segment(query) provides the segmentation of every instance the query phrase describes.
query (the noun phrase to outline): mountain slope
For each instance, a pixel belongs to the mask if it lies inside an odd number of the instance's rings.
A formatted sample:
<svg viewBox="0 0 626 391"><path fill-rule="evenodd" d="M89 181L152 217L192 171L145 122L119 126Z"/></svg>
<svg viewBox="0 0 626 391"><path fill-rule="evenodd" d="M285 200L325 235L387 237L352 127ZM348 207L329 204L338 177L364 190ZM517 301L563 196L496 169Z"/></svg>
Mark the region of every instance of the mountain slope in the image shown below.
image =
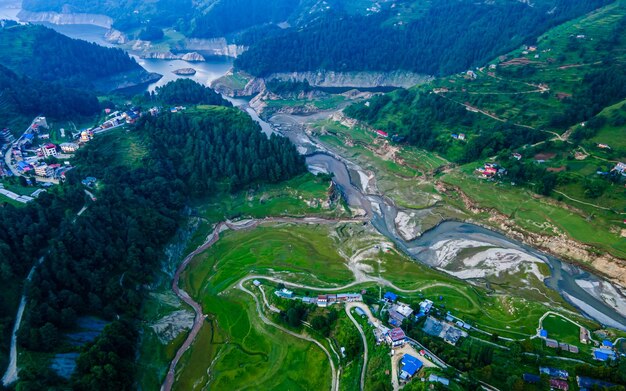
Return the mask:
<svg viewBox="0 0 626 391"><path fill-rule="evenodd" d="M5 127L22 126L24 121L29 122L33 117L42 113L53 118L65 118L73 116L86 116L96 113L100 107L96 96L92 93L76 89L67 88L55 83L36 81L26 77L18 75L0 64L0 118L4 119L0 126Z"/></svg>
<svg viewBox="0 0 626 391"><path fill-rule="evenodd" d="M62 82L67 85L79 87L95 87L99 90L108 91L127 86L153 80L159 76L148 73L123 51L119 49L104 48L93 43L69 38L46 27L35 25L22 25L0 29L0 63L17 73L44 81L55 81Z"/></svg>
<svg viewBox="0 0 626 391"><path fill-rule="evenodd" d="M540 141L534 135L541 135L545 138L566 132L572 125L589 120L604 108L626 98L624 75L626 74L626 40L622 33L626 22L626 7L622 0L581 18L556 27L540 37L536 46L523 47L498 58L471 72L438 79L425 86L372 99L368 105L355 105L347 110L348 114L381 128L407 136L409 141L417 145L437 150L458 161L469 161L495 153L502 149ZM488 135L496 135L495 129L510 128L512 135L497 143ZM469 143L455 143L450 137L450 133L466 133ZM483 140L481 145L474 144L479 140Z"/></svg>
<svg viewBox="0 0 626 391"><path fill-rule="evenodd" d="M366 70L379 71L404 70L434 75L453 73L484 62L523 43L534 42L536 38L550 27L590 11L607 3L603 1L587 1L574 3L562 1L540 3L531 7L524 3L504 1L489 3L477 3L466 1L450 1L433 4L421 14L412 13L404 16L388 3L379 12L368 15L349 16L342 12L331 9L316 21L301 28L278 31L259 40L248 40L250 49L237 59L236 66L255 75L263 75L283 71L306 71L322 69L338 71L351 71Z"/></svg>

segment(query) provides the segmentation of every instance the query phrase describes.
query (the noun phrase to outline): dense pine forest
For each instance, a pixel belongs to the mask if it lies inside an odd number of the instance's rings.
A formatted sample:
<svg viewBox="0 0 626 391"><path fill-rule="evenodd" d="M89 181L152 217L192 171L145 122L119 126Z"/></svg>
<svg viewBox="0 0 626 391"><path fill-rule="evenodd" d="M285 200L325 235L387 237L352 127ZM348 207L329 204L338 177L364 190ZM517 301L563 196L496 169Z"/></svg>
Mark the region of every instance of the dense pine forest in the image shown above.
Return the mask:
<svg viewBox="0 0 626 391"><path fill-rule="evenodd" d="M210 88L208 88L190 79L181 78L168 83L161 87L157 87L155 91L146 95L150 101L167 105L194 105L198 104L207 105L212 105L231 106L231 103L226 100L220 95Z"/></svg>
<svg viewBox="0 0 626 391"><path fill-rule="evenodd" d="M512 3L477 4L466 2L446 2L432 7L419 19L401 26L389 26L386 22L394 11L367 16L346 16L329 12L325 16L301 29L277 31L272 34L262 31L257 35L249 33L243 43L250 45L250 49L237 59L236 66L256 75L263 75L283 71L307 71L321 69L340 71L390 71L399 69L434 75L442 75L464 70L471 66L480 64L524 43L533 43L537 36L553 25L603 5L606 1L591 0L574 4L567 1L558 1L554 13L550 14L542 7L529 7L522 2Z"/></svg>
<svg viewBox="0 0 626 391"><path fill-rule="evenodd" d="M65 118L69 117L91 115L97 112L100 108L97 98L92 92L64 87L61 83L35 81L27 77L18 75L0 64L0 113L4 119L15 115L28 116L35 116L40 114L45 107L45 114L54 118Z"/></svg>
<svg viewBox="0 0 626 391"><path fill-rule="evenodd" d="M92 87L95 80L130 71L147 73L127 53L120 49L105 48L85 41L72 39L43 26L33 25L22 25L5 28L0 28L0 52L2 56L0 63L15 72L38 80L61 82L65 85L81 87Z"/></svg>
<svg viewBox="0 0 626 391"><path fill-rule="evenodd" d="M29 304L18 339L20 345L32 351L52 351L65 343L63 333L73 328L78 316L93 315L114 321L96 341L84 348L71 384L77 390L111 389L112 384L119 386L118 390L131 389L136 337L132 320L141 306L143 295L141 287L150 282L153 269L159 267L162 248L178 227L181 210L190 196L204 196L224 191L234 191L258 182L277 182L292 177L305 171L304 162L287 139L274 136L269 138L262 134L258 125L238 109L211 106L142 120L135 131L145 140L149 152L140 168L131 168L117 164L107 155L95 153L91 145L79 151L77 168L69 173L67 188L74 188L84 176L93 175L101 180L97 201L89 204L83 215L74 222L73 216L63 219L59 235L53 236L45 262L38 268L29 287ZM52 372L40 373L27 367L21 385L26 390L48 388L60 381ZM19 252L26 259L33 259L32 250L6 249ZM43 248L43 242L51 237L42 235L34 248Z"/></svg>

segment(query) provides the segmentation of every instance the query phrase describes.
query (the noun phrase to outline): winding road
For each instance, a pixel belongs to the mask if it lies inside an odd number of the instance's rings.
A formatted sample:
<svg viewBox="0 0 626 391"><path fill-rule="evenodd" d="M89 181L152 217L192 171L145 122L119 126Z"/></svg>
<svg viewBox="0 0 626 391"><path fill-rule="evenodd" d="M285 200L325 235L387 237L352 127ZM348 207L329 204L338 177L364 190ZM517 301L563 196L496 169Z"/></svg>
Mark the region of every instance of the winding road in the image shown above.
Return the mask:
<svg viewBox="0 0 626 391"><path fill-rule="evenodd" d="M365 379L368 360L368 346L366 337L363 329L353 316L351 312L351 308L362 308L356 303L347 303L345 307L346 314L348 315L349 319L353 322L361 336L364 348L363 365L361 370L360 383L360 390L363 391L365 388Z"/></svg>
<svg viewBox="0 0 626 391"><path fill-rule="evenodd" d="M190 347L200 330L206 317L200 305L189 296L179 285L180 277L193 258L209 248L219 240L219 233L226 229L241 230L254 228L263 223L294 223L317 224L352 223L365 221L361 218L351 219L328 219L316 217L294 218L287 218L276 217L272 218L244 220L240 222L234 223L228 221L217 224L213 232L208 235L204 243L186 256L175 272L172 283L172 289L176 296L192 308L196 312L193 326L184 342L178 350L170 364L165 380L161 387L161 391L171 391L175 378L176 367L182 356ZM243 283L251 279L261 278L278 282L283 281L260 275L256 276L249 276L239 281L238 287L256 298L253 293L244 289ZM338 375L330 355L322 345L315 341L329 357L333 374L333 390L338 390ZM310 337L302 336L285 329L291 334L301 338L313 341ZM280 326L274 324L265 318L270 324L283 330ZM260 312L263 320L264 315ZM256 307L260 310L258 303Z"/></svg>
<svg viewBox="0 0 626 391"><path fill-rule="evenodd" d="M13 383L18 380L18 374L19 370L17 366L17 358L18 354L17 349L17 333L19 330L27 302L27 296L26 291L28 283L32 278L38 266L42 264L44 260L44 256L41 256L35 263L30 270L25 280L23 292L18 309L14 326L12 331L10 353L8 366L2 378L2 383L5 387ZM71 221L74 223L78 217L84 213L87 209L89 205L85 204L77 213L75 218Z"/></svg>

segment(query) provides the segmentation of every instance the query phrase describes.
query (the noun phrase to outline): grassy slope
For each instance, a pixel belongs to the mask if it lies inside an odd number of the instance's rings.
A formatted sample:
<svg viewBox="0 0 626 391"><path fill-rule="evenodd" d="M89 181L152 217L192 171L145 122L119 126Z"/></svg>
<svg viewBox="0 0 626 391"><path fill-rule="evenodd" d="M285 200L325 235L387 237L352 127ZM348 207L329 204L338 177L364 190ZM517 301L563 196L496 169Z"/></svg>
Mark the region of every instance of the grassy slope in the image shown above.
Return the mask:
<svg viewBox="0 0 626 391"><path fill-rule="evenodd" d="M201 302L205 311L211 314L203 334L181 364L179 389L192 389L191 384L207 384L211 389L228 384L231 389L245 388L246 382L254 381L257 386L278 389L297 389L324 386L316 383L308 374L312 369L321 378L328 380L327 368L324 355L314 355L315 349L265 327L257 318L251 299L232 287L237 280L249 273L278 273L286 280L316 285L348 283L354 279L346 267L346 260L337 253L352 254L384 239L359 225L341 225L332 227L289 225L270 225L247 231L225 232L215 246L194 260L181 281L186 290ZM421 288L417 293L401 294L403 301L411 303L423 297L434 299L437 308L444 308L480 327L508 337L523 338L535 333L539 317L549 309L560 306L568 307L560 298L554 297L555 304L543 305L528 297L489 295L483 290L411 261L401 254L392 251L367 257L361 263L371 266L367 274L383 276L404 288ZM563 340L572 340L578 336L578 329L563 333ZM290 368L287 372L273 373L271 379L265 374L274 368ZM595 323L578 316L573 317L594 329L598 327ZM379 289L370 282L358 287L375 292ZM379 368L370 368L367 378L380 376ZM271 295L271 283L266 290L270 300L280 307L280 302ZM352 381L352 365L346 369L346 381ZM374 350L373 357L380 357L377 362L384 363L385 357ZM211 365L212 378L206 378L207 368Z"/></svg>
<svg viewBox="0 0 626 391"><path fill-rule="evenodd" d="M494 77L487 75L490 70L477 71L477 80L471 80L459 75L438 79L425 88L444 87L450 90L447 97L477 106L512 122L533 126L545 126L554 111L562 110L564 104L555 96L559 92L571 93L588 70L590 61L602 58L609 54L598 43L615 27L617 22L626 12L621 1L553 29L540 38L537 51L522 55L523 48L506 55L506 59L522 57L538 63L525 66L535 70L528 75L502 76L497 69ZM622 157L621 135L625 127L604 126L593 141L614 145L616 150L611 157L590 143L584 147L592 155L581 161L567 158L574 146L565 145L555 159L546 163L548 167L567 166L568 174L577 179L578 183L557 185L557 190L574 199L554 194L563 204L535 197L526 190L506 183L495 184L478 180L472 172L479 164L471 164L442 176L442 181L458 186L482 207L493 207L510 216L522 229L552 235L558 230L579 241L590 244L619 257L626 257L626 245L621 234L623 216L601 208L609 208L621 213L626 207L623 187L612 184L601 197L592 200L585 195L582 183L586 178L593 178L598 167L605 169L613 165L612 160ZM421 208L429 197L416 197L424 186L418 181L402 180L398 175L389 177L385 175L389 162L382 162L359 145L348 148L355 158L365 160L381 174L378 188L387 192L400 205ZM344 134L335 131L319 138L337 149L346 145ZM479 118L478 128L489 128L498 122L480 114L471 114ZM534 90L539 83L546 83L552 90L548 93L517 94L524 91ZM586 39L576 39L573 48L567 49L570 37L583 33ZM619 103L599 115L610 116L614 110L623 110ZM434 129L449 137L451 130L444 127ZM357 129L350 133L353 140L358 140ZM403 147L403 152L419 151L411 147ZM619 50L610 54L620 57L625 53ZM460 203L449 200L454 206L463 207ZM561 134L564 129L551 129ZM582 65L563 69L566 65ZM471 129L463 129L471 135ZM412 190L402 191L406 187Z"/></svg>
<svg viewBox="0 0 626 391"><path fill-rule="evenodd" d="M239 217L258 217L286 215L293 216L311 215L342 216L346 212L335 206L323 208L319 202L308 205L305 201L317 200L321 201L327 199L329 182L321 178L316 178L310 174L305 174L279 185L263 185L253 190L245 191L232 195L218 198L214 197L199 203L196 207L201 223L191 223L187 232L182 234L173 241L174 248L180 248L179 255L174 254L173 260L175 266L181 258L202 243L211 229L211 224L230 218ZM165 272L144 306L142 317L146 322L143 332L140 350L139 380L143 389L155 389L159 387L167 369L169 362L186 337L186 333L182 333L174 340L167 344L161 343L150 326L164 316L183 308L181 303L170 294L170 274ZM206 357L216 353L216 349L208 350L202 348L183 357L184 362L196 362L198 355L202 356L201 365L193 364L191 369L187 369L186 363L180 365L185 368L185 375L195 379L206 375ZM224 337L219 329L207 324L202 330L200 338L206 338L221 342ZM132 133L119 133L123 136L119 143L132 143L125 138L132 137ZM133 160L121 159L120 162L133 163ZM118 142L115 138L111 138L111 142ZM317 357L317 362L324 358ZM241 306L247 305L244 301Z"/></svg>

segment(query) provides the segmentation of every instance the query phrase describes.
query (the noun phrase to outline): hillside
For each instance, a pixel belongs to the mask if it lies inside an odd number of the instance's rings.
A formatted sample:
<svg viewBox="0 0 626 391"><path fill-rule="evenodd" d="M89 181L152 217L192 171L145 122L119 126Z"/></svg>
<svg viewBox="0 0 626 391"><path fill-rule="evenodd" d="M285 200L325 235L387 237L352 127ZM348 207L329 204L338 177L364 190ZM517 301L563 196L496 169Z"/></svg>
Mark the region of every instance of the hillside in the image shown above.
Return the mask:
<svg viewBox="0 0 626 391"><path fill-rule="evenodd" d="M100 107L96 96L92 93L81 90L68 88L56 83L36 81L24 76L20 76L0 64L0 116L3 120L0 126L14 128L19 131L25 123L30 123L33 117L38 115L45 111L45 115L55 118L79 117L91 115L97 112Z"/></svg>
<svg viewBox="0 0 626 391"><path fill-rule="evenodd" d="M314 71L320 69L339 71L380 71L403 70L432 75L448 74L476 65L525 43L533 43L537 37L551 27L584 14L606 4L610 0L587 0L576 2L564 0L540 0L529 3L509 0L472 2L468 0L438 2L410 0L379 2L371 0L331 0L320 2L311 0L262 2L255 0L216 0L199 2L162 0L152 2L130 1L120 6L108 0L62 1L25 0L23 6L25 10L103 14L113 18L115 28L135 35L147 27L160 33L160 29L173 28L187 37L208 38L226 37L229 41L249 48L237 62L237 67L258 76L284 71Z"/></svg>
<svg viewBox="0 0 626 391"><path fill-rule="evenodd" d="M35 25L19 25L0 29L0 51L3 55L0 63L18 74L34 78L38 80L62 82L66 85L77 87L95 88L101 91L109 91L157 80L161 76L148 73L121 49L104 48L93 43L69 38L46 27Z"/></svg>
<svg viewBox="0 0 626 391"><path fill-rule="evenodd" d="M626 7L622 0L583 17L556 27L540 37L536 45L526 45L470 71L435 80L427 85L375 98L368 103L351 106L346 113L372 125L406 136L410 143L443 153L452 160L466 162L490 156L506 148L515 148L556 136L557 141L569 140L576 143L593 135L598 124L592 121L586 126L570 126L590 120L603 109L619 102L626 97L624 74L626 63L626 40L622 33L626 24ZM465 133L467 142L457 142L451 137L452 133ZM505 138L498 136L504 131Z"/></svg>
<svg viewBox="0 0 626 391"><path fill-rule="evenodd" d="M550 27L590 11L607 2L601 1L590 1L578 2L573 5L566 1L540 2L531 8L525 3L508 1L479 3L461 1L434 3L419 12L410 8L406 14L397 11L394 3L387 3L375 12L368 15L351 15L343 10L330 8L315 20L299 28L280 30L260 37L252 34L242 41L251 48L236 60L236 66L255 75L265 75L275 72L326 69L341 71L371 70L378 71L404 70L433 75L443 75L463 70L470 66L478 65L497 55L524 43L533 41Z"/></svg>
<svg viewBox="0 0 626 391"><path fill-rule="evenodd" d="M552 29L541 36L536 45L527 45L485 63L480 67L407 90L401 90L348 107L344 112L371 129L381 129L406 140L408 144L439 153L460 166L439 178L452 194L466 194L465 203L475 210L497 210L520 226L543 232L553 230L619 258L626 258L622 213L626 210L624 178L616 166L626 158L626 148L622 140L626 122L625 88L626 40L623 34L626 17L626 2L619 1ZM498 163L507 173L490 176L477 171L486 162ZM616 265L600 264L599 270L612 270Z"/></svg>

